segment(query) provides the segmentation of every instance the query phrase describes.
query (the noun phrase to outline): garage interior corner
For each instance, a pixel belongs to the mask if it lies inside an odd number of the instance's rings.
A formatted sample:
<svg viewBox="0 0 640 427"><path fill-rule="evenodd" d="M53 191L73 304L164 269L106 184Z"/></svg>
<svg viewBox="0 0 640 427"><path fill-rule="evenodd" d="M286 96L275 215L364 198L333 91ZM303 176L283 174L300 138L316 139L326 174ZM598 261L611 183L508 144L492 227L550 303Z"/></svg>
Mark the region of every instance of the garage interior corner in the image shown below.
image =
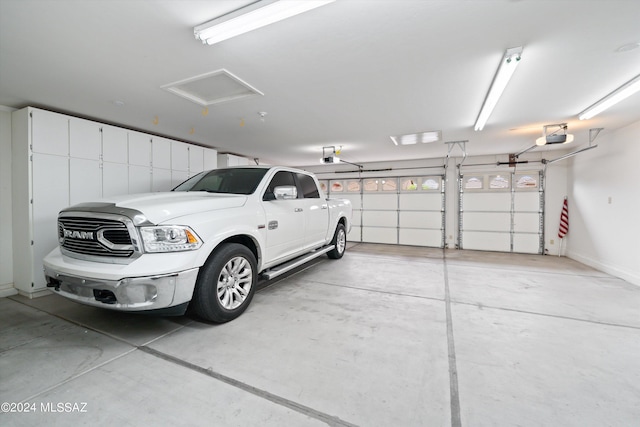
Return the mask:
<svg viewBox="0 0 640 427"><path fill-rule="evenodd" d="M223 325L204 323L191 316L161 317L128 314L79 305L55 295L33 299L17 296L0 299L0 366L2 402L13 402L13 411L0 415L2 425L108 425L144 425L153 424L225 426L450 426L517 425L636 426L640 416L640 288L565 257L450 250L391 245L352 243L339 264L323 258L279 279L260 284L253 303L242 317Z"/></svg>

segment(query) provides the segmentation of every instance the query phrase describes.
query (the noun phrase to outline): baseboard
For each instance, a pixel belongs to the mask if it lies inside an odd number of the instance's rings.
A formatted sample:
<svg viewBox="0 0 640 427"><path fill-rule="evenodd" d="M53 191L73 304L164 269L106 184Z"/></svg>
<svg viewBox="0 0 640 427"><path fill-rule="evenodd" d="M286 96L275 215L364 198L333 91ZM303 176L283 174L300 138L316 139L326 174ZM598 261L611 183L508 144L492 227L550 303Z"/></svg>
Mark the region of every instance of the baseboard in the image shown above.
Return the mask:
<svg viewBox="0 0 640 427"><path fill-rule="evenodd" d="M12 285L14 284L6 284L4 285L0 285L0 298L2 297L6 297L11 296L19 294L18 293L17 289Z"/></svg>
<svg viewBox="0 0 640 427"><path fill-rule="evenodd" d="M565 255L571 259L592 267L611 275L622 279L637 286L640 286L640 277L638 274L626 271L610 265L602 263L591 258L572 252L570 252Z"/></svg>
<svg viewBox="0 0 640 427"><path fill-rule="evenodd" d="M49 295L51 294L51 291L47 289L41 289L30 293L29 292L25 292L21 290L18 291L19 294L30 299L33 299Z"/></svg>

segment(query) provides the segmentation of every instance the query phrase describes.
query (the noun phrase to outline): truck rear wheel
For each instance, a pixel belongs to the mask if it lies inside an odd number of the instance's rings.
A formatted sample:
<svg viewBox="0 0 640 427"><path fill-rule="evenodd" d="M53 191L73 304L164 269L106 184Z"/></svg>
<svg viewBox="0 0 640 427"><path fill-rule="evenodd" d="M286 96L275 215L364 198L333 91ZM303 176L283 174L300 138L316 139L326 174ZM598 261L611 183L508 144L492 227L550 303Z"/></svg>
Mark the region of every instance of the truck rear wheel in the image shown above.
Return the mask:
<svg viewBox="0 0 640 427"><path fill-rule="evenodd" d="M234 319L241 315L249 305L254 295L257 278L257 264L254 254L246 247L240 244L228 243L220 246L209 258L200 271L196 285L192 305L194 312L200 317L206 320L218 323L223 323Z"/></svg>
<svg viewBox="0 0 640 427"><path fill-rule="evenodd" d="M339 259L343 256L346 249L346 244L347 240L346 235L346 230L344 224L339 223L337 227L333 238L331 244L335 246L334 249L328 252L327 256L332 259Z"/></svg>

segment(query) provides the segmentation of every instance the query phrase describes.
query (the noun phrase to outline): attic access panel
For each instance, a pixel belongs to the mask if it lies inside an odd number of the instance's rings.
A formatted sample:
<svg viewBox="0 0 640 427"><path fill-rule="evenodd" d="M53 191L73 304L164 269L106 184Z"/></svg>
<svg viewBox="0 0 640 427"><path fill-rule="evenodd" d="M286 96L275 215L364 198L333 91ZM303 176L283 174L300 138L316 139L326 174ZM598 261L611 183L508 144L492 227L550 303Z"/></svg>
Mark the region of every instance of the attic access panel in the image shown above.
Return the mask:
<svg viewBox="0 0 640 427"><path fill-rule="evenodd" d="M162 86L162 88L178 96L182 97L202 106L208 106L254 96L263 96L263 93L249 84L225 69L222 69L185 79Z"/></svg>

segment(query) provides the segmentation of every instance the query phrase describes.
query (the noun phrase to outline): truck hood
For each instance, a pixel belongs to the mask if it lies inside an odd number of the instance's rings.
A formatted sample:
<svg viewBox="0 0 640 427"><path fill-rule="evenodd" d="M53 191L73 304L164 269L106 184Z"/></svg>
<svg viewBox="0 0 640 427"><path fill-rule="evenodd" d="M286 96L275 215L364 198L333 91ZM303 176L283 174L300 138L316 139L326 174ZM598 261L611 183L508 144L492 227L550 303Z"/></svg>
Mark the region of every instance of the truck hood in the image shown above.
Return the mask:
<svg viewBox="0 0 640 427"><path fill-rule="evenodd" d="M131 209L141 212L150 223L160 224L185 215L223 209L242 207L246 202L248 196L232 194L218 194L203 192L160 192L126 195L107 198L94 203L83 203L69 207L64 211L86 211L112 213L124 213ZM122 212L117 211L122 208Z"/></svg>

